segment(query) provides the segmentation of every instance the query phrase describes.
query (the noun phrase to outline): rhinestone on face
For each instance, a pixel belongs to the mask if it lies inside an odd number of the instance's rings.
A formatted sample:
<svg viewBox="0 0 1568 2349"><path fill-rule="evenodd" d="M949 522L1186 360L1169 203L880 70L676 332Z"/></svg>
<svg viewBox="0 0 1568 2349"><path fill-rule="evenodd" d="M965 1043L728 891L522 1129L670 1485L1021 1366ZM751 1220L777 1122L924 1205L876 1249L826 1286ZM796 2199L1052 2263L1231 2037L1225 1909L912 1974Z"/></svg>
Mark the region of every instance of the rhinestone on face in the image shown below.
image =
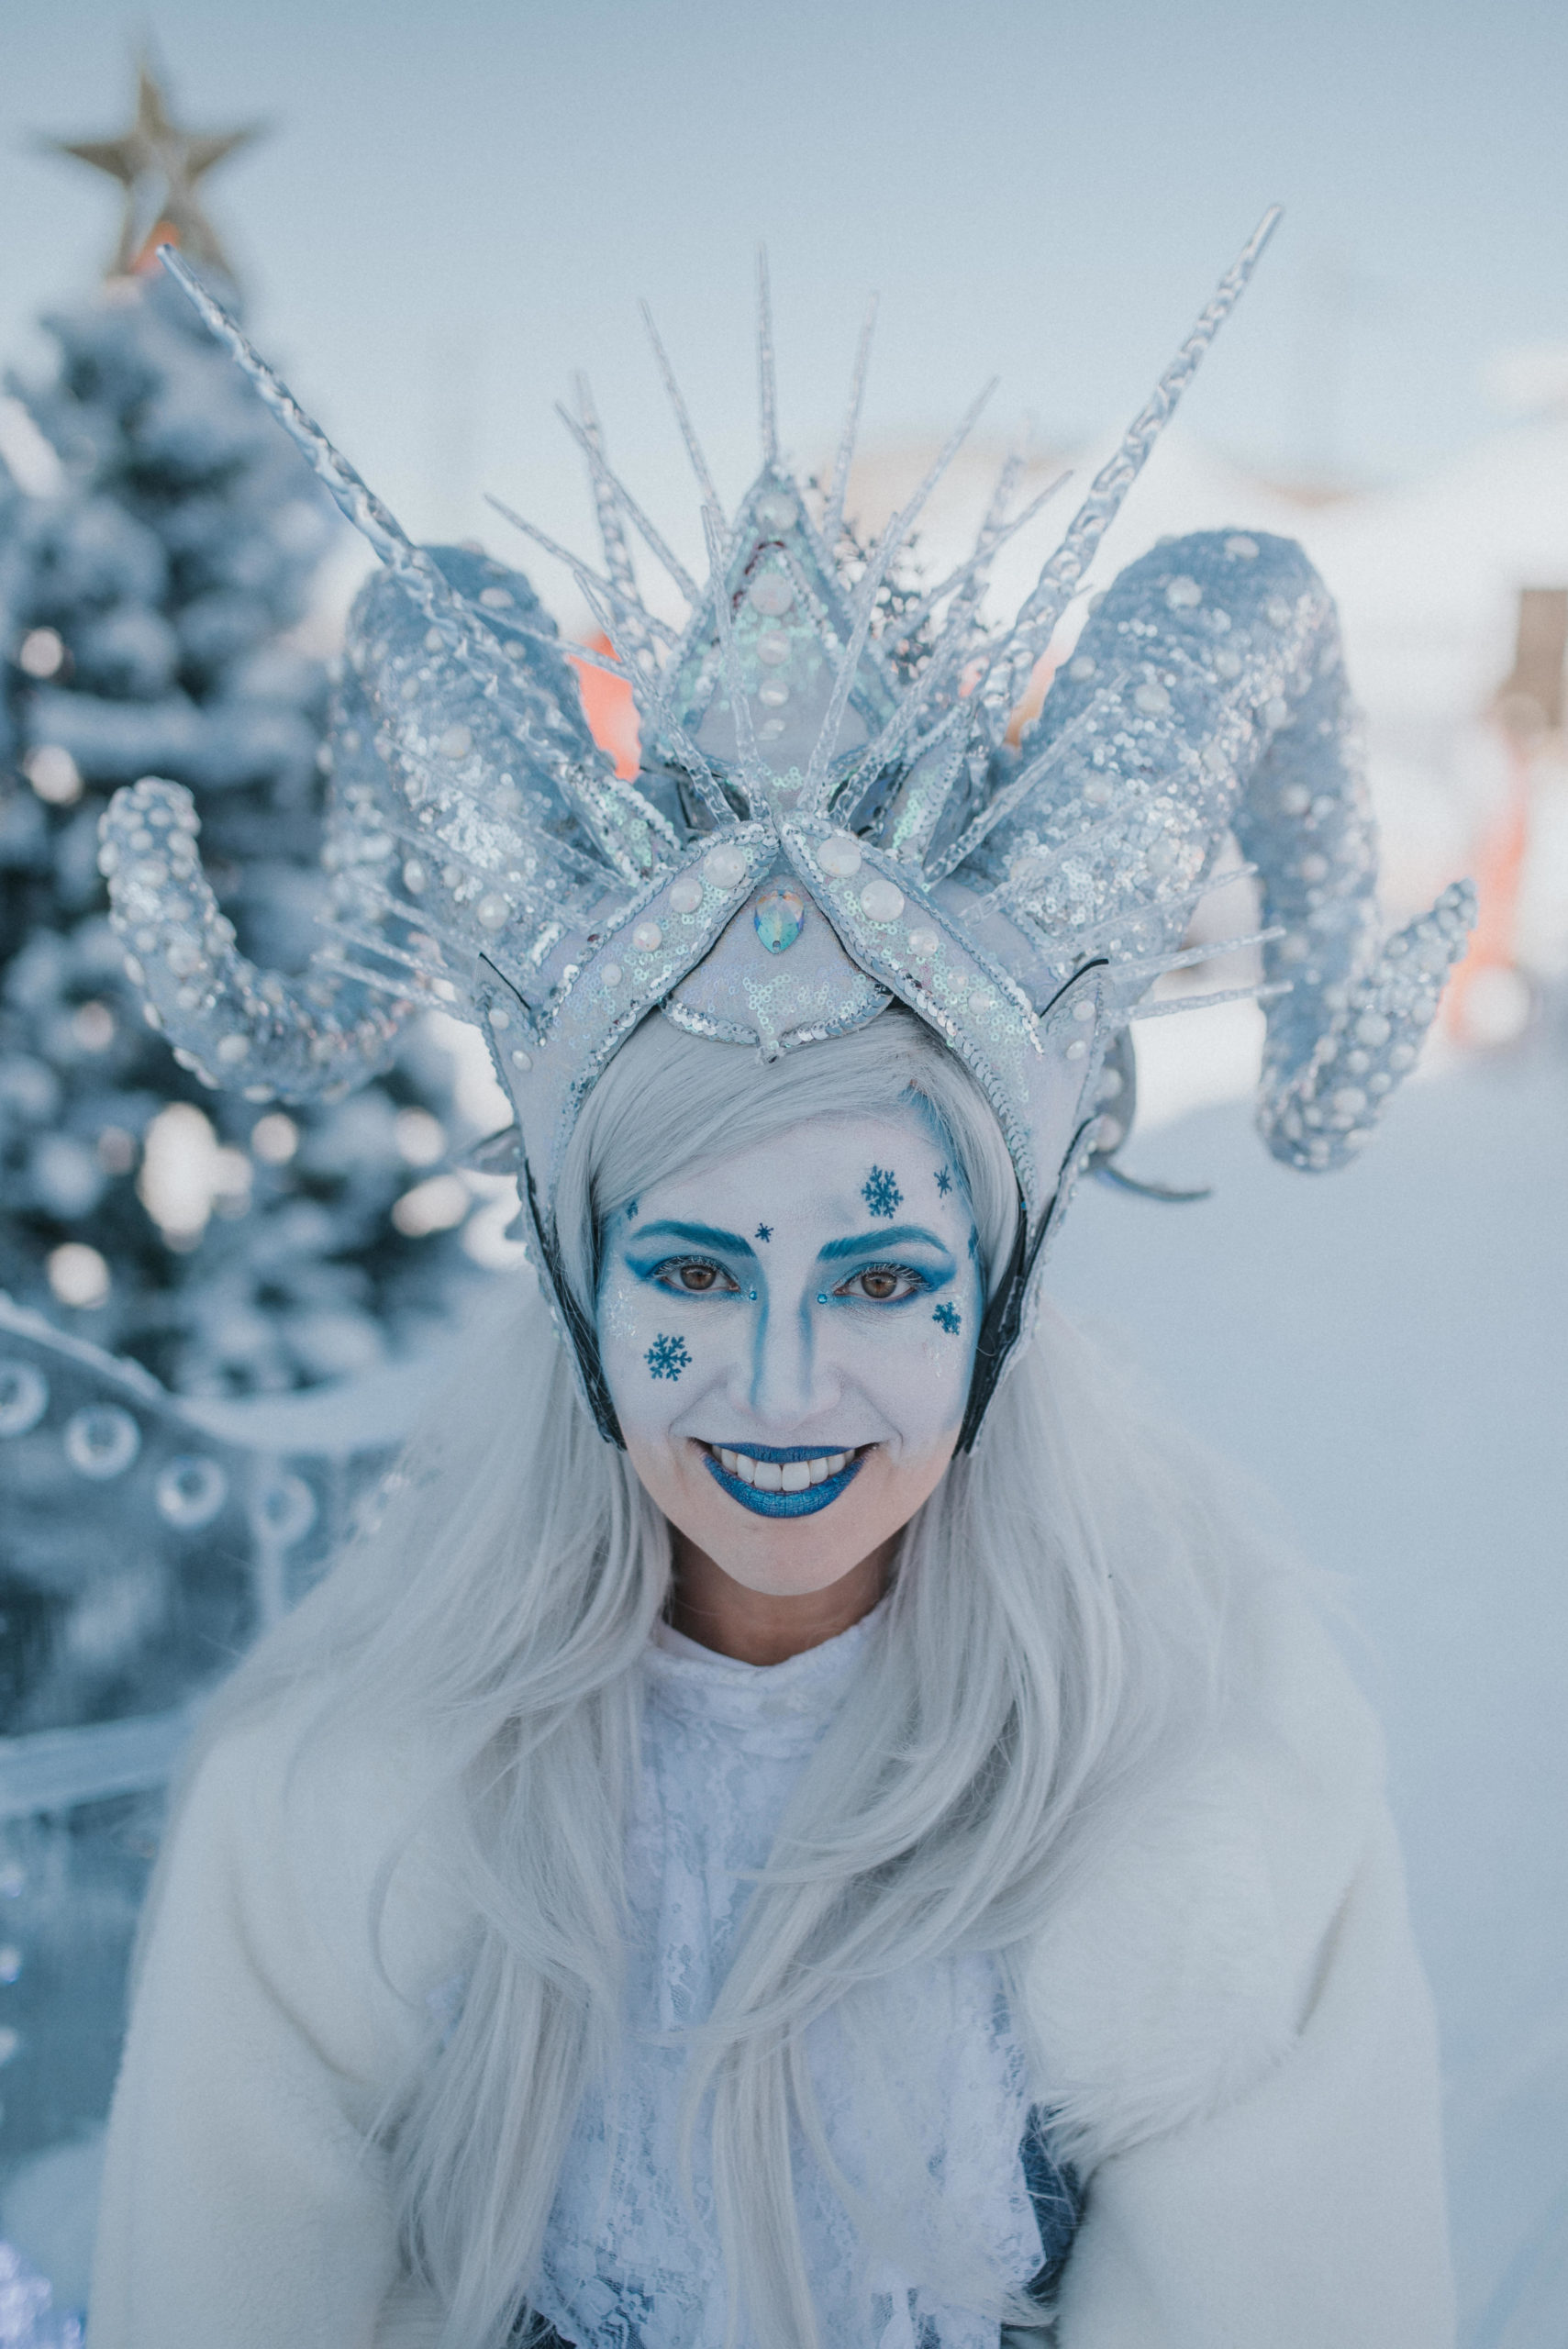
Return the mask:
<svg viewBox="0 0 1568 2349"><path fill-rule="evenodd" d="M882 876L876 876L868 882L860 893L860 904L862 910L869 920L882 925L896 921L903 912L905 902L904 895L892 882Z"/></svg>
<svg viewBox="0 0 1568 2349"><path fill-rule="evenodd" d="M817 861L822 870L833 878L849 878L858 872L862 862L861 847L852 835L841 832L828 836L817 852Z"/></svg>
<svg viewBox="0 0 1568 2349"><path fill-rule="evenodd" d="M709 852L704 861L703 873L709 883L722 890L732 889L745 877L748 870L748 860L740 847L731 843L721 843Z"/></svg>
<svg viewBox="0 0 1568 2349"><path fill-rule="evenodd" d="M768 666L781 666L788 662L791 655L791 645L789 636L781 629L767 629L758 636L755 648L758 659Z"/></svg>
<svg viewBox="0 0 1568 2349"><path fill-rule="evenodd" d="M672 910L677 914L684 915L695 911L702 902L702 886L694 875L688 874L683 876L673 885L668 894L668 902Z"/></svg>
<svg viewBox="0 0 1568 2349"><path fill-rule="evenodd" d="M795 600L795 592L792 583L783 573L775 570L763 573L752 582L748 591L749 601L758 613L767 618L777 618L789 610Z"/></svg>
<svg viewBox="0 0 1568 2349"><path fill-rule="evenodd" d="M638 923L633 930L631 941L634 949L642 953L652 953L658 952L662 943L662 933L658 924L651 920L644 920Z"/></svg>
<svg viewBox="0 0 1568 2349"><path fill-rule="evenodd" d="M801 896L792 889L771 886L759 896L753 910L753 922L758 936L765 950L775 954L786 952L798 939L805 920L806 906Z"/></svg>

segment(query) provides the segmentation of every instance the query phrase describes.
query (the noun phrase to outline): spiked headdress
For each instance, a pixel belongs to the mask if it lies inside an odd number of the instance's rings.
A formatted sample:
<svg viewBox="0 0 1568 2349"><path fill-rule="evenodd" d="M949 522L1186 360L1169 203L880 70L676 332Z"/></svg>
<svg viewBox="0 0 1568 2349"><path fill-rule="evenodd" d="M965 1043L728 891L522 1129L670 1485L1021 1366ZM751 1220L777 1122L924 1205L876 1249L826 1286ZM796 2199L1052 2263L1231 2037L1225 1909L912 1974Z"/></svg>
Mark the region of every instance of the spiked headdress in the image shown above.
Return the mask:
<svg viewBox="0 0 1568 2349"><path fill-rule="evenodd" d="M201 870L189 794L152 778L117 794L104 819L103 868L150 1014L199 1075L257 1099L317 1097L373 1074L411 1008L438 1001L479 1024L517 1113L501 1154L516 1168L533 1246L602 1433L619 1439L593 1333L558 1269L553 1198L563 1152L589 1089L627 1037L653 1010L690 1030L772 1057L862 1024L902 1001L962 1057L997 1113L1018 1179L1017 1243L993 1286L962 1442L972 1444L994 1385L1027 1323L1043 1243L1084 1163L1109 1163L1126 1126L1127 1033L1157 976L1181 963L1184 930L1229 833L1263 888L1262 947L1268 1027L1259 1125L1276 1156L1307 1170L1336 1166L1359 1147L1417 1050L1472 918L1467 885L1448 890L1429 917L1379 945L1374 847L1330 600L1295 544L1233 532L1167 542L1120 576L1095 611L1039 719L1011 746L1008 719L1111 520L1273 228L1272 212L1242 251L1076 514L1010 629L988 632L980 604L995 554L1034 509L1008 518L1018 466L1006 468L971 559L913 605L885 590L917 514L979 413L977 402L916 495L863 554L841 527L870 331L862 340L848 423L817 512L779 455L766 274L761 286L762 473L728 520L656 334L653 342L703 495L709 573L694 581L609 467L591 405L568 422L587 460L605 548L602 574L564 555L614 650L602 662L631 685L641 724L641 772L624 781L591 737L554 629L522 574L469 551L416 547L176 255L165 262L384 562L354 607L332 729L331 937L303 980L261 974L240 955ZM691 609L678 634L642 601L630 552L635 534L668 571Z"/></svg>

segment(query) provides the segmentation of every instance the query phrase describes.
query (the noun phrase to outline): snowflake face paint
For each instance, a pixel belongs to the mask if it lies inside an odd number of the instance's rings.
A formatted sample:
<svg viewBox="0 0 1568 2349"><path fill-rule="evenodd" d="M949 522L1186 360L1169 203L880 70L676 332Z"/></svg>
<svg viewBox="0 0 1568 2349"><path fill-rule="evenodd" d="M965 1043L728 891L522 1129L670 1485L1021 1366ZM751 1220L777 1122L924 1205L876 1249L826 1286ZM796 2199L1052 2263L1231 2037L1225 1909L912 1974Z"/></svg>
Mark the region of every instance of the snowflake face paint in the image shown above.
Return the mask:
<svg viewBox="0 0 1568 2349"><path fill-rule="evenodd" d="M817 1119L640 1195L636 1219L619 1214L606 1234L596 1318L606 1374L634 1468L673 1527L736 1580L783 1596L826 1588L895 1536L933 1490L952 1454L966 1397L982 1301L969 1205L956 1178L944 1193L930 1182L932 1133L916 1111L894 1120Z"/></svg>

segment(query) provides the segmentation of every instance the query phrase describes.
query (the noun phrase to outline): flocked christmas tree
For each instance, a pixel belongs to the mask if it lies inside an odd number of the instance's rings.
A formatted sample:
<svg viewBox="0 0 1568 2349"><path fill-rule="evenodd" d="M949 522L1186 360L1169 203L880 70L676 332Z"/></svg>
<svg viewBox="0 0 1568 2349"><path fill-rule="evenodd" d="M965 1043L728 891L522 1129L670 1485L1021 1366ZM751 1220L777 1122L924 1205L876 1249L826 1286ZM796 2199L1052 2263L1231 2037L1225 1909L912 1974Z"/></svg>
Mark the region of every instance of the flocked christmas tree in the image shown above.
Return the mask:
<svg viewBox="0 0 1568 2349"><path fill-rule="evenodd" d="M278 1389L363 1367L430 1326L473 1268L459 1229L473 1204L450 1158L468 1139L454 1116L451 1062L428 1030L415 1031L386 1077L342 1104L282 1114L204 1090L142 1021L108 927L96 859L96 820L111 790L149 772L183 782L196 796L206 862L242 944L263 966L298 968L309 956L317 896L326 669L291 643L336 519L299 458L153 264L153 248L173 239L233 305L233 274L197 199L196 182L252 133L192 134L172 125L155 78L142 67L134 127L123 138L62 148L124 184L126 214L114 269L97 296L44 321L61 353L52 381L13 388L58 466L50 495L0 489L0 650L6 657L0 775L0 1287L192 1393Z"/></svg>

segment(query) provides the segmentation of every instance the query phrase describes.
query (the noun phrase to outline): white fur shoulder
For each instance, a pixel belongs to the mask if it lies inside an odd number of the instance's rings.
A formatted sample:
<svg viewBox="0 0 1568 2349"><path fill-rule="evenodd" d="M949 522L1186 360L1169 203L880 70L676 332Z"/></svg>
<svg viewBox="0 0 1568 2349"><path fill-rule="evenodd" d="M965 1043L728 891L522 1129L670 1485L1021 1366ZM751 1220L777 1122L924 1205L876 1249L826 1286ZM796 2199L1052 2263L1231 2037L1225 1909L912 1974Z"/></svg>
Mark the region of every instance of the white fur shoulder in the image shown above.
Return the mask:
<svg viewBox="0 0 1568 2349"><path fill-rule="evenodd" d="M1254 1585L1228 1627L1229 1698L1205 1748L1118 1817L1113 1806L1097 1829L1098 1857L1016 1969L1024 2012L1062 2137L1084 2166L1225 2107L1264 2077L1290 2049L1310 2003L1327 1938L1382 1816L1382 1746L1373 1717L1297 1585L1283 1575Z"/></svg>

